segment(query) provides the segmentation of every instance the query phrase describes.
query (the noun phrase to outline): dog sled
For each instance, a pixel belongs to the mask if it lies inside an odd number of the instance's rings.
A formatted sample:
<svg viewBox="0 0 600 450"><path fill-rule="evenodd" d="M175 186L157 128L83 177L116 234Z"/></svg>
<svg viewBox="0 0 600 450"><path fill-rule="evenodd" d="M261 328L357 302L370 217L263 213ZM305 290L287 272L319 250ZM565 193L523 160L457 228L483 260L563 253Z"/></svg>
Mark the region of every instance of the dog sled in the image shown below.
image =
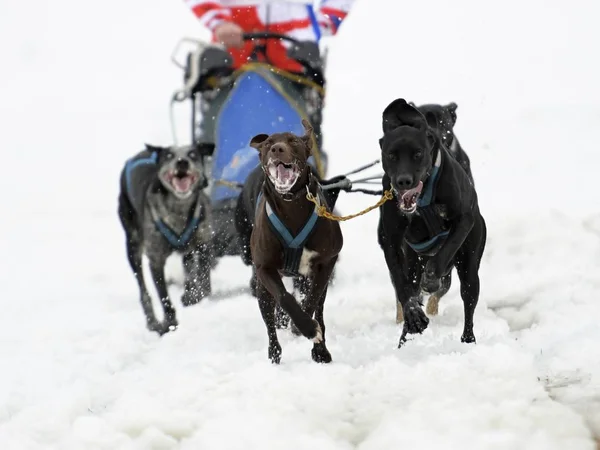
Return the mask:
<svg viewBox="0 0 600 450"><path fill-rule="evenodd" d="M187 38L182 39L174 49L172 61L184 71L184 87L173 94L171 112L174 104L187 101L191 107L191 143L214 144L212 155L206 157L205 165L210 182L208 190L212 206L216 256L238 255L240 251L233 222L235 206L240 190L248 175L258 164L258 153L249 144L252 137L261 133L290 132L303 135L302 118L312 123L320 122L320 106L324 96L323 62L317 44L313 42L302 42L285 35L267 32L244 34L244 40L253 42L255 47L253 59L239 69L233 69L231 55L220 45ZM270 39L287 40L290 44L288 55L303 66L306 72L302 75L284 71L264 62L265 43ZM309 161L321 178L325 175L325 163L319 142L314 137L313 154ZM183 44L192 45L182 65L176 58ZM219 107L215 116L211 118L211 105L217 102Z"/></svg>

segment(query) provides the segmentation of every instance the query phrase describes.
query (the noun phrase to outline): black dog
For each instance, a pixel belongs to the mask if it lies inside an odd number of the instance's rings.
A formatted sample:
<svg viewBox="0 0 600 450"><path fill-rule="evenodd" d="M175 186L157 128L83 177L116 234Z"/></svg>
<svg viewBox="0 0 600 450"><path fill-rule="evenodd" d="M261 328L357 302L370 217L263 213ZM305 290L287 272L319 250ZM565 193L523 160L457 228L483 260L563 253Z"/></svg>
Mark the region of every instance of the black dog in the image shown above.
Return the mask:
<svg viewBox="0 0 600 450"><path fill-rule="evenodd" d="M434 104L427 104L416 106L413 102L409 102L409 105L416 107L425 117L431 130L436 132L441 142L467 173L475 187L474 179L471 171L470 160L468 156L462 147L454 131L454 126L457 120L457 104L453 102L446 105ZM439 300L449 291L451 284L451 273L442 279L442 288L430 296L426 305L426 313L431 316L438 315ZM397 315L396 320L400 324L403 320L403 313L401 304L397 303Z"/></svg>
<svg viewBox="0 0 600 450"><path fill-rule="evenodd" d="M212 260L209 199L203 191L207 184L203 161L204 157L212 153L214 146L204 144L200 146L166 148L147 145L145 150L128 160L121 174L118 214L125 232L128 260L138 282L142 307L145 314L148 329L161 335L175 329L178 324L175 311L169 298L164 271L166 260L174 252L182 253L186 277L182 302L184 306L192 305L211 294L210 271ZM149 260L151 273L163 307L165 319L161 325L156 318L142 272L142 256L145 252Z"/></svg>
<svg viewBox="0 0 600 450"><path fill-rule="evenodd" d="M378 240L384 254L398 302L402 305L404 324L399 346L405 342L407 333L420 333L428 326L429 320L422 309L421 290L439 297L449 289L451 269L456 267L460 281L465 317L461 342L476 342L473 330L473 317L479 296L479 279L478 272L486 241L486 224L479 210L477 195L471 178L445 147L435 131L431 130L424 115L403 99L396 99L383 112L383 136L380 141L384 174L383 187L394 192L395 202L390 201L381 206L378 230Z"/></svg>
<svg viewBox="0 0 600 450"><path fill-rule="evenodd" d="M409 105L416 107L425 117L429 126L432 130L436 131L442 143L450 153L466 171L473 182L470 164L470 159L462 147L454 131L454 127L457 120L457 104L453 102L446 105L434 104L425 104L417 107L414 103L410 102Z"/></svg>

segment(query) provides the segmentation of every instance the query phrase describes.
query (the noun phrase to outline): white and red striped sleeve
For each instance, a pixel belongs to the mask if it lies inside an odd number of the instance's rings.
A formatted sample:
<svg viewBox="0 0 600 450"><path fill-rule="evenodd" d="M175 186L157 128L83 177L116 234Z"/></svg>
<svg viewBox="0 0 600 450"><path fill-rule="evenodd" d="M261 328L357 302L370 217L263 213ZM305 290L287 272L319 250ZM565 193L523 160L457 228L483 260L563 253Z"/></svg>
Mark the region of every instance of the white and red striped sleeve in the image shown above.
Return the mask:
<svg viewBox="0 0 600 450"><path fill-rule="evenodd" d="M330 30L332 35L336 33L340 25L350 10L354 1L355 0L322 0L319 11L321 25Z"/></svg>
<svg viewBox="0 0 600 450"><path fill-rule="evenodd" d="M222 22L231 20L231 14L228 8L224 7L220 0L212 0L208 1L204 0L183 0L186 4L193 12L199 20L202 25L212 31Z"/></svg>

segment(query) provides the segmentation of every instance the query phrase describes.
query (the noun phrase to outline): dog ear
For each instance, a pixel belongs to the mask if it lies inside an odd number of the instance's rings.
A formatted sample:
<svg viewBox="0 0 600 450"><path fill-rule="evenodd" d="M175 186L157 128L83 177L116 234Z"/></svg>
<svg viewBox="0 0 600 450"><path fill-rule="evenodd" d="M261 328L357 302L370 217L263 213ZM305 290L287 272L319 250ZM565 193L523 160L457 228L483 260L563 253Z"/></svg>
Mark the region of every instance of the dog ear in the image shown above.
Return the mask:
<svg viewBox="0 0 600 450"><path fill-rule="evenodd" d="M428 129L426 133L428 142L432 150L434 149L438 140L435 133L430 129Z"/></svg>
<svg viewBox="0 0 600 450"><path fill-rule="evenodd" d="M383 132L387 133L401 126L410 126L419 129L426 128L427 124L425 118L417 108L408 104L404 99L400 98L393 101L386 107L382 114L382 124Z"/></svg>
<svg viewBox="0 0 600 450"><path fill-rule="evenodd" d="M210 143L199 143L195 144L195 146L196 151L202 156L207 157L205 156L210 156L214 153L215 145L216 144Z"/></svg>
<svg viewBox="0 0 600 450"><path fill-rule="evenodd" d="M160 154L163 150L167 150L166 149L165 147L156 146L146 143L145 144L145 149L150 152L153 153Z"/></svg>
<svg viewBox="0 0 600 450"><path fill-rule="evenodd" d="M449 114L452 119L452 126L454 126L456 122L457 118L457 114L456 112L457 108L457 104L454 102L452 102L445 106L446 110Z"/></svg>
<svg viewBox="0 0 600 450"><path fill-rule="evenodd" d="M309 121L303 118L302 123L302 124L305 130L305 134L302 138L304 142L307 149L307 158L311 156L313 147L313 128Z"/></svg>
<svg viewBox="0 0 600 450"><path fill-rule="evenodd" d="M269 135L262 133L264 134L259 134L253 137L250 142L250 146L260 151L261 144L265 142L264 141L268 139Z"/></svg>
<svg viewBox="0 0 600 450"><path fill-rule="evenodd" d="M450 112L456 112L457 108L457 104L454 102L452 102L445 106L445 108Z"/></svg>
<svg viewBox="0 0 600 450"><path fill-rule="evenodd" d="M440 125L437 123L437 119L435 115L435 114L430 111L428 111L425 115L426 120L428 125L432 128L437 129L437 127Z"/></svg>
<svg viewBox="0 0 600 450"><path fill-rule="evenodd" d="M313 132L313 128L309 121L305 119L302 119L302 124L305 130L305 135L309 135L310 136Z"/></svg>

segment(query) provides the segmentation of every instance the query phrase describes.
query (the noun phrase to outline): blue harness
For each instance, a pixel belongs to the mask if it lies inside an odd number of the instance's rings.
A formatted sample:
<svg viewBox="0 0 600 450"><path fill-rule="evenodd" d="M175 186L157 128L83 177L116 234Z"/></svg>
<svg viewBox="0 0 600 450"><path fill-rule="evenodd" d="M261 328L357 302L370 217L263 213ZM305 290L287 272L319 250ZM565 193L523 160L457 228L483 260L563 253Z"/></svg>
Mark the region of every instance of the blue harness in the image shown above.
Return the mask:
<svg viewBox="0 0 600 450"><path fill-rule="evenodd" d="M181 235L179 235L170 228L160 216L152 205L148 202L149 209L156 228L173 248L180 250L188 245L204 218L204 212L201 203L200 195L195 206L191 217ZM159 157L154 151L148 158L131 159L126 163L125 170L125 178L127 193L131 203L135 205L135 200L133 194L133 186L132 175L134 170L141 166L155 166L158 158Z"/></svg>
<svg viewBox="0 0 600 450"><path fill-rule="evenodd" d="M194 208L193 213L181 235L176 234L160 217L152 206L150 205L150 211L156 228L163 236L167 240L171 246L179 250L182 249L188 245L198 228L200 224L204 219L204 212L199 199Z"/></svg>
<svg viewBox="0 0 600 450"><path fill-rule="evenodd" d="M405 238L406 243L417 253L428 253L435 254L450 232L445 225L443 220L435 209L435 205L432 203L442 167L442 154L443 150L440 146L432 171L425 184L422 195L417 200L417 213L424 221L428 231L430 238L420 242L412 242Z"/></svg>
<svg viewBox="0 0 600 450"><path fill-rule="evenodd" d="M311 215L299 233L294 237L285 225L274 212L267 199L265 199L265 210L271 228L283 246L283 266L282 273L286 276L297 276L305 243L313 232L318 219L317 210L318 206L316 205ZM256 209L257 214L259 207L263 194L262 189L257 198ZM320 194L316 196L319 204L321 203Z"/></svg>

